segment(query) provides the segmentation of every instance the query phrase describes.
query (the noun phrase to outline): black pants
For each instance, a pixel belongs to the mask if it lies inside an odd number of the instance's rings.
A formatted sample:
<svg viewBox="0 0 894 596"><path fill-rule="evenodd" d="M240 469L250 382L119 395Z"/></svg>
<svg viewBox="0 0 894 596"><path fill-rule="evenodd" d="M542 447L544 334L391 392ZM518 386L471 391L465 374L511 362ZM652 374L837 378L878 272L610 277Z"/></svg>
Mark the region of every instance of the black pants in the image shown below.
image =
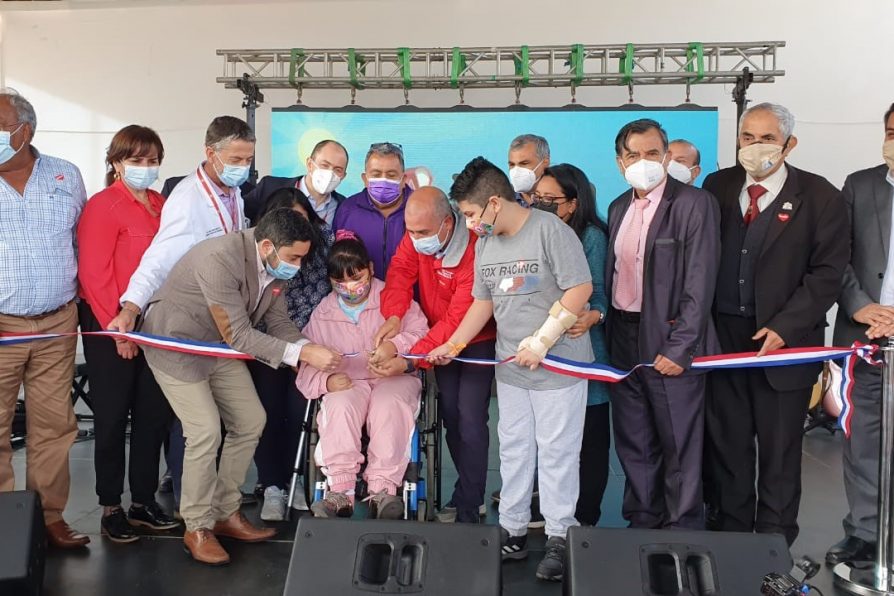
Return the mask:
<svg viewBox="0 0 894 596"><path fill-rule="evenodd" d="M254 458L258 473L258 484L267 487L274 486L287 490L289 486L295 458L297 453L301 425L307 402L295 386L296 373L290 368L273 369L257 361L249 361L247 364L260 400L267 414L267 422L257 447Z"/></svg>
<svg viewBox="0 0 894 596"><path fill-rule="evenodd" d="M601 517L601 504L607 484L609 471L610 427L610 407L608 403L587 406L580 460L580 490L576 513L576 519L583 525L596 525Z"/></svg>
<svg viewBox="0 0 894 596"><path fill-rule="evenodd" d="M626 475L625 491L622 513L632 528L671 528L704 529L704 510L702 492L702 465L704 432L705 375L689 373L674 377L664 376L649 368L640 368L622 381L610 386L611 408L616 452ZM613 366L626 371L639 363L639 321L624 319L618 314L612 325L610 352Z"/></svg>
<svg viewBox="0 0 894 596"><path fill-rule="evenodd" d="M448 365L436 367L435 372L438 385L440 414L444 423L448 448L458 474L451 499L458 510L475 511L483 504L487 473L489 444L488 411L494 374L494 367L452 362ZM471 344L462 353L462 357L493 359L495 354L495 341Z"/></svg>
<svg viewBox="0 0 894 596"><path fill-rule="evenodd" d="M170 407L154 378L142 352L133 360L125 360L118 356L114 340L106 337L84 336L83 343L89 378L89 391L94 411L95 450L94 457L97 493L101 506L120 506L125 474L125 452L126 432L129 415L131 424L128 476L132 502L142 504L152 503L158 486L160 454L172 414ZM84 301L78 305L81 331L97 331L101 329L89 306Z"/></svg>
<svg viewBox="0 0 894 596"><path fill-rule="evenodd" d="M783 534L791 546L799 532L797 521L801 492L801 467L803 427L811 394L811 387L792 391L776 391L769 383L763 368L747 368L712 371L706 414L712 472L709 477L714 484L712 494L719 507L718 528L724 531L733 531ZM761 344L750 339L756 331L755 319L718 314L717 330L723 353L756 351Z"/></svg>

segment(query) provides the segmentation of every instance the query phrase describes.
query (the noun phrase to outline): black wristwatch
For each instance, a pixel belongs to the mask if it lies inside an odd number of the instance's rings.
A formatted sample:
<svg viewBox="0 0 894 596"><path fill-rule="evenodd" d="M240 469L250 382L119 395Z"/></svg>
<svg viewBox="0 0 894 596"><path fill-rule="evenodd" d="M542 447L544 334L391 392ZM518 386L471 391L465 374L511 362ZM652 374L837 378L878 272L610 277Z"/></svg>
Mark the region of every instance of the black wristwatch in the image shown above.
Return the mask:
<svg viewBox="0 0 894 596"><path fill-rule="evenodd" d="M415 372L416 368L415 361L411 359L406 359L407 363L407 365L405 369L405 374L409 374Z"/></svg>

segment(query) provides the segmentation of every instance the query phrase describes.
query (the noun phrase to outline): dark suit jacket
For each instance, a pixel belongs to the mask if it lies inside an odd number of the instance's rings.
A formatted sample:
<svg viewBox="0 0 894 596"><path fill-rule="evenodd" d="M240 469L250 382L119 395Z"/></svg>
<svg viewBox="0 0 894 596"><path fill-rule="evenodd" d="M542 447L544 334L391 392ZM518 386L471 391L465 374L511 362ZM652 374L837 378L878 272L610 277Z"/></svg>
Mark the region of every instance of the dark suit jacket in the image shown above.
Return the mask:
<svg viewBox="0 0 894 596"><path fill-rule="evenodd" d="M165 181L161 193L165 198L169 197L173 190L186 176L177 176L168 178ZM245 195L256 187L250 182L245 182L239 187L244 200Z"/></svg>
<svg viewBox="0 0 894 596"><path fill-rule="evenodd" d="M850 218L851 259L845 270L842 290L838 300L839 308L835 325L834 336L834 345L847 346L856 341L868 342L865 333L867 326L851 319L855 313L866 305L879 302L884 275L887 265L891 232L892 202L894 198L894 190L886 178L889 170L885 164L856 172L847 177L842 191Z"/></svg>
<svg viewBox="0 0 894 596"><path fill-rule="evenodd" d="M274 279L259 297L259 259L253 228L202 241L196 245L180 259L149 303L141 330L151 334L214 343L225 342L235 349L251 355L257 360L274 368L280 367L287 342L295 342L303 337L287 314L284 293L287 288L286 282ZM217 359L146 347L146 357L151 365L184 382L197 382L208 378ZM262 320L266 324L267 333L256 330Z"/></svg>
<svg viewBox="0 0 894 596"><path fill-rule="evenodd" d="M303 176L292 177L265 176L259 182L257 186L250 192L242 194L245 204L245 214L251 220L252 225L256 225L258 220L263 212L270 197L276 190L289 187L296 188ZM336 202L337 206L346 198L337 192L333 192L332 197Z"/></svg>
<svg viewBox="0 0 894 596"><path fill-rule="evenodd" d="M664 193L648 230L645 252L639 347L641 361L652 362L659 353L687 370L694 357L718 353L719 348L711 317L711 308L719 263L719 215L716 201L705 191L682 184L668 176ZM632 205L632 191L628 190L612 202L608 212L610 234L606 262L606 289L611 303L614 288L615 244L625 213ZM612 317L609 313L607 333L612 333Z"/></svg>
<svg viewBox="0 0 894 596"><path fill-rule="evenodd" d="M777 217L772 220L756 265L755 292L756 330L766 326L780 335L787 347L821 346L825 344L826 314L840 294L843 274L850 255L846 205L840 192L825 179L817 175L787 165L788 175L778 197L782 205L790 203L789 217L785 222ZM726 231L740 225L742 214L739 197L746 180L745 170L739 165L708 175L703 186L718 198L721 212L721 241L727 237ZM821 369L820 363L795 366L763 368L769 382L776 391L790 391L809 387L814 384Z"/></svg>

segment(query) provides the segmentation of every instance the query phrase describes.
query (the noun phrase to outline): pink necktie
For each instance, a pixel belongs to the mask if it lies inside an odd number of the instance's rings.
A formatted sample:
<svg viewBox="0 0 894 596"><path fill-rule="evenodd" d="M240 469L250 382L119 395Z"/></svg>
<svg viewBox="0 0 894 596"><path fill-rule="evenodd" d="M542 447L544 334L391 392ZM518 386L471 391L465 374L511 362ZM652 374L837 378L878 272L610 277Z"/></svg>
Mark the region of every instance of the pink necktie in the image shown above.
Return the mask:
<svg viewBox="0 0 894 596"><path fill-rule="evenodd" d="M617 285L615 291L615 302L624 310L635 302L637 297L637 257L643 224L643 211L649 203L649 199L634 199L634 205L635 209L632 220L623 234L619 259L619 269Z"/></svg>

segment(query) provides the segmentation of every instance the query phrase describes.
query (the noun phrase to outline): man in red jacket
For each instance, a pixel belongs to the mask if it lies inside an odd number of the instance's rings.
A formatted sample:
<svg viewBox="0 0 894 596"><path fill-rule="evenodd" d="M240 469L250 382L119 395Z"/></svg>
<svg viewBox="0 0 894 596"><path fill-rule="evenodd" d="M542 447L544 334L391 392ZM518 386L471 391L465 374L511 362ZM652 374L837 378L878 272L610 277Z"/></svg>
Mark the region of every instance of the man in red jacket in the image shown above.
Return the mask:
<svg viewBox="0 0 894 596"><path fill-rule="evenodd" d="M430 332L411 349L413 354L426 354L447 341L455 331L473 301L472 294L476 235L457 225L460 220L442 191L433 187L422 187L409 197L405 210L406 233L390 263L381 300L383 317L387 320L376 337L377 350L370 360L372 372L384 376L403 373L414 366L427 367L427 363L396 358L393 344L387 340L396 333L413 297L414 286L418 281L420 305L429 322ZM448 447L458 473L452 498L443 511L449 518L455 509L455 522L478 523L485 490L489 442L488 409L494 372L494 368L454 362L435 369L442 415ZM493 359L495 354L495 328L492 320L468 346L457 346L461 357Z"/></svg>

